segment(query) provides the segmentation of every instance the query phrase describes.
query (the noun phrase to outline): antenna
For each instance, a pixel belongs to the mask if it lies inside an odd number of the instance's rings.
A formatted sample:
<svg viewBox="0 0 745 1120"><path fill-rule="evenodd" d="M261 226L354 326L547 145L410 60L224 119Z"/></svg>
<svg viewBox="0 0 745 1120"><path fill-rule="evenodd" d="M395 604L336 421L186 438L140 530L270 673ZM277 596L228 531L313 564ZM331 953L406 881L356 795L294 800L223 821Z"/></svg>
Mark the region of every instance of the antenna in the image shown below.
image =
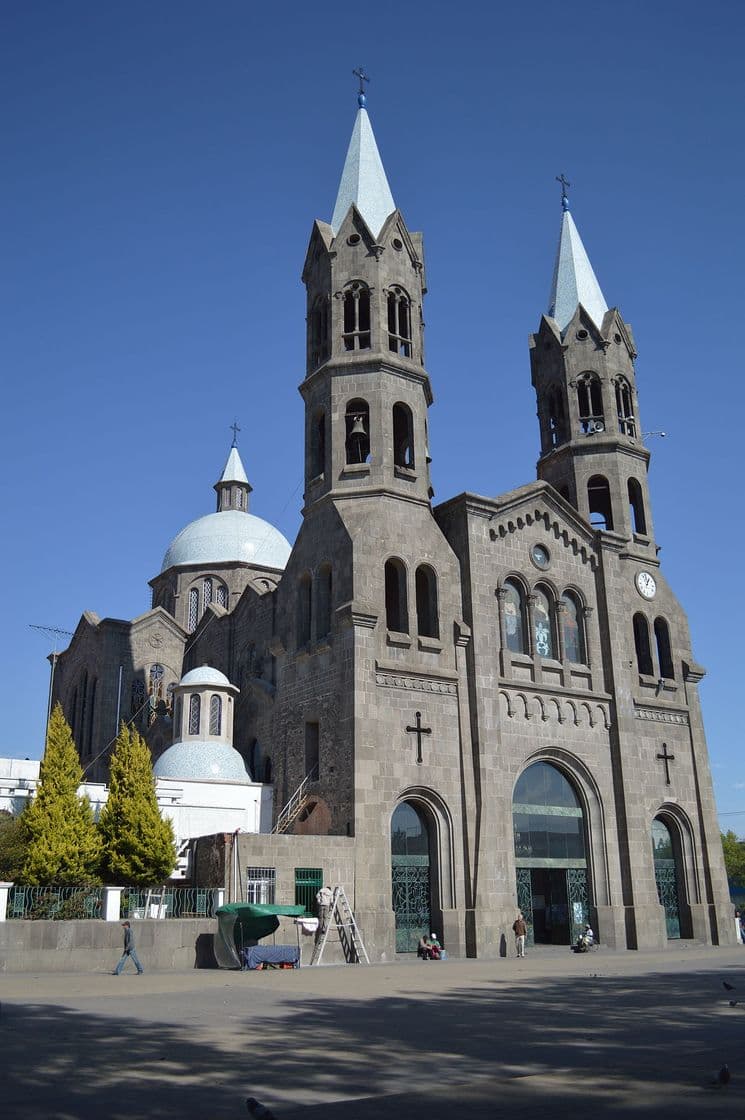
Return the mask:
<svg viewBox="0 0 745 1120"><path fill-rule="evenodd" d="M51 712L54 678L56 665L59 655L57 651L57 646L61 637L72 637L74 633L61 628L41 625L29 624L30 628L48 635L54 639L54 651L49 656L51 666L50 675L47 716L45 733L44 750L46 749L46 742Z"/></svg>

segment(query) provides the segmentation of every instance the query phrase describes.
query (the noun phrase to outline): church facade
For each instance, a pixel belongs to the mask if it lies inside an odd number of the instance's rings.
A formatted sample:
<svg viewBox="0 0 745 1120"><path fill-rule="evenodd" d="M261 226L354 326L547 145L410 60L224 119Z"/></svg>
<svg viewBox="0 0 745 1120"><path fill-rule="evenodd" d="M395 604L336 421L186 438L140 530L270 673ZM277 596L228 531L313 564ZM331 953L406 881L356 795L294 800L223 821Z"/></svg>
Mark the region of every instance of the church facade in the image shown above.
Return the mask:
<svg viewBox="0 0 745 1120"><path fill-rule="evenodd" d="M529 344L542 445L536 481L495 498L466 493L433 507L427 417L433 396L424 361L422 306L426 288L422 236L411 232L395 206L362 96L331 222L315 221L302 274L307 293L304 508L301 529L292 548L270 524L248 514L250 486L235 446L217 485L218 509L178 534L153 581L153 609L130 623L84 615L69 649L58 660L55 683L86 766L105 778L106 746L120 718L139 719L157 760L173 739L200 738L170 701L184 672L211 665L235 686L234 743L253 778L273 784L275 835L239 837L240 896L292 902L299 869L344 882L372 959L414 950L421 932L435 929L453 954L487 956L506 952L517 907L524 913L534 942L568 945L588 920L604 944L617 948L655 947L680 938L724 944L734 936L698 692L703 671L694 661L685 613L664 578L656 547L634 368L635 344L629 324L607 306L565 200L550 304Z"/></svg>

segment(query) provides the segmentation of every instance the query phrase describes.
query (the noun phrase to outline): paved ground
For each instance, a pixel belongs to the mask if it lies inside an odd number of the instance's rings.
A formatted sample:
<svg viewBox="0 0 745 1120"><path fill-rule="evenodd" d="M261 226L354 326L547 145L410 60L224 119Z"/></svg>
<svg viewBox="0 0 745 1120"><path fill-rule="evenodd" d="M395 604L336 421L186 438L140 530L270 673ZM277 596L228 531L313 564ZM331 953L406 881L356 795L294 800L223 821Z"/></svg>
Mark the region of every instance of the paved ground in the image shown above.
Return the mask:
<svg viewBox="0 0 745 1120"><path fill-rule="evenodd" d="M245 1097L256 1096L281 1120L372 1120L383 1116L413 1120L482 1120L503 1116L523 1120L570 1116L673 1120L745 1115L745 1003L730 1006L729 999L745 999L745 949L704 950L679 946L662 953L613 953L601 950L579 957L566 950L536 950L524 960L421 962L262 973L194 971L136 976L45 974L0 976L0 1114L7 1119L87 1120L151 1117L179 1120L246 1118ZM727 1089L711 1088L709 1081L725 1061L733 1073ZM723 990L723 979L737 987L733 994Z"/></svg>

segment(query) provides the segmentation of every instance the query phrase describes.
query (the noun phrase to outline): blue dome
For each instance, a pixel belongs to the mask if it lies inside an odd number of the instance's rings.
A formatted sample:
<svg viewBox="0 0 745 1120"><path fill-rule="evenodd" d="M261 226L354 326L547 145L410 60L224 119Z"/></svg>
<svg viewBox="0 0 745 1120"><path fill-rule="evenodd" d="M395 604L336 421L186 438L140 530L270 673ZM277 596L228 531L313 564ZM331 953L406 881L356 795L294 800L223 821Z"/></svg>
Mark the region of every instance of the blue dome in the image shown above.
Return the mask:
<svg viewBox="0 0 745 1120"><path fill-rule="evenodd" d="M242 563L284 570L292 548L281 532L264 520L246 512L235 510L226 510L204 516L190 523L173 539L164 557L161 572L174 566L203 565L214 563Z"/></svg>
<svg viewBox="0 0 745 1120"><path fill-rule="evenodd" d="M215 742L194 740L189 742L180 742L173 745L164 752L154 764L153 771L156 778L198 781L223 781L249 783L251 780L241 756L235 749L225 744Z"/></svg>

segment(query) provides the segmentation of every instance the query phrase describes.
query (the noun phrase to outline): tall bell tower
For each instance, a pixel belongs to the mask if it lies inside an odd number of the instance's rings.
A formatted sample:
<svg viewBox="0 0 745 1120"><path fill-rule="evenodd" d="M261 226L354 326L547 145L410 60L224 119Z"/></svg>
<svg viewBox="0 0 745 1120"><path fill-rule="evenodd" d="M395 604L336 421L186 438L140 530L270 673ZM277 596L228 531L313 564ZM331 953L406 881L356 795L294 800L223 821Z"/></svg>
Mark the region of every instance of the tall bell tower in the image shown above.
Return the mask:
<svg viewBox="0 0 745 1120"><path fill-rule="evenodd" d="M315 221L303 272L307 293L307 371L301 390L305 403L305 513L322 499L371 492L400 496L414 502L428 503L431 497L426 412L433 399L424 361L422 302L426 290L421 235L408 230L394 202L367 112L362 76L358 98L358 108L331 222Z"/></svg>
<svg viewBox="0 0 745 1120"><path fill-rule="evenodd" d="M650 455L643 443L634 366L636 354L632 330L615 308L609 310L571 214L567 194L568 184L562 175L562 222L548 309L530 342L532 382L536 390L541 446L537 477L551 483L593 526L633 541L635 550L655 556L654 537L647 476Z"/></svg>

